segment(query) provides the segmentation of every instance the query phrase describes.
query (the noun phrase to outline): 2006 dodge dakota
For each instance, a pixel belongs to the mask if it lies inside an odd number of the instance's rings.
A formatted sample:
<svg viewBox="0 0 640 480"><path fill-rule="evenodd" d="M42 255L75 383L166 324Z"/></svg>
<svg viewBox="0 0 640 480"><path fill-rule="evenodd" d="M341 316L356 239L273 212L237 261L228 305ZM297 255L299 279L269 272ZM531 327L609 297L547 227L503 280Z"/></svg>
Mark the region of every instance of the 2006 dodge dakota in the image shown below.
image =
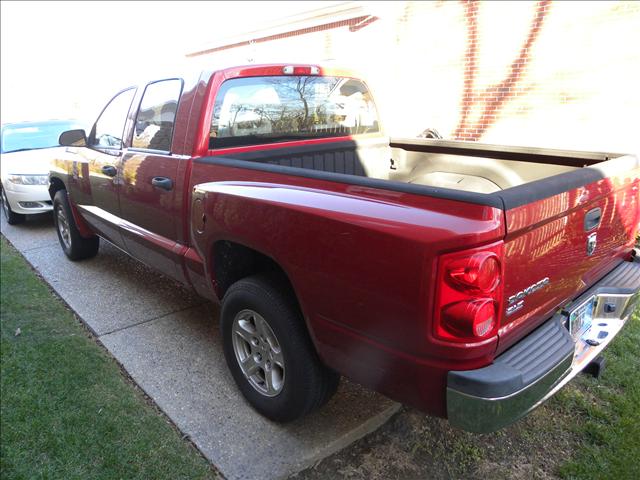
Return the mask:
<svg viewBox="0 0 640 480"><path fill-rule="evenodd" d="M340 374L469 431L488 432L510 424L536 407L587 366L623 327L640 295L640 264L633 247L639 220L640 162L630 155L508 147L426 139L390 139L384 135L368 86L349 72L312 66L282 64L229 68L187 77L163 78L121 91L107 104L88 135L80 129L62 133L60 143L67 147L50 172L50 192L59 239L66 255L74 261L96 255L100 237L210 299L221 302L221 327L226 360L238 387L256 410L275 421L291 421L319 407L335 392Z"/></svg>

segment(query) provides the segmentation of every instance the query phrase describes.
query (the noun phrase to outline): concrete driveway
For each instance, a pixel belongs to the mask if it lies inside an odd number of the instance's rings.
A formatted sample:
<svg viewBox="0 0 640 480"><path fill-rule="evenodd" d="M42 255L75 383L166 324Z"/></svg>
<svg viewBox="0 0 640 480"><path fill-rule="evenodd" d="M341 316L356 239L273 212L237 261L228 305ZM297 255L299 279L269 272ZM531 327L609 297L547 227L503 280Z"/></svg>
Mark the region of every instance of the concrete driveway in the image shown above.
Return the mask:
<svg viewBox="0 0 640 480"><path fill-rule="evenodd" d="M139 385L227 478L280 478L297 472L317 462L379 427L399 409L399 405L343 379L337 395L321 410L297 422L284 426L270 422L253 411L238 392L224 361L218 327L218 308L136 261L103 240L99 255L89 261L71 262L65 257L58 243L51 215L40 215L19 226L9 226L2 216L1 232L22 254L77 314Z"/></svg>

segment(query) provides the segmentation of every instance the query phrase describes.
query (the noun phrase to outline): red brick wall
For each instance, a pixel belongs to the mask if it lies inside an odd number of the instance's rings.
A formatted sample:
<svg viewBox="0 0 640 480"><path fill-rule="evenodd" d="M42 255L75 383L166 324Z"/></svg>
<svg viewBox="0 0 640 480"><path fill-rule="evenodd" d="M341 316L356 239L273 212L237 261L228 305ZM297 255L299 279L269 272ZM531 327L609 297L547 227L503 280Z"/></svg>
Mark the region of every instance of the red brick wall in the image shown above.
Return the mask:
<svg viewBox="0 0 640 480"><path fill-rule="evenodd" d="M406 2L367 2L376 20L355 31L348 26L314 31L210 54L205 60L219 59L223 63L265 62L274 61L332 62L356 68L367 78L375 94L387 131L395 136L416 136L426 128L436 128L447 138L496 143L578 149L640 152L638 116L640 109L640 2L630 1L577 2L563 1L468 2L464 1Z"/></svg>
<svg viewBox="0 0 640 480"><path fill-rule="evenodd" d="M500 113L504 105L518 97L528 94L527 87L522 80L526 76L532 56L532 48L540 34L545 19L550 11L551 4L550 0L541 0L534 5L531 24L524 33L524 38L518 52L508 66L503 79L497 83L491 83L485 87L479 87L482 73L478 65L479 50L482 43L482 37L479 24L480 3L467 0L464 4L464 18L466 25L467 46L464 55L464 84L461 100L459 121L451 137L459 140L478 141L484 133L500 119Z"/></svg>

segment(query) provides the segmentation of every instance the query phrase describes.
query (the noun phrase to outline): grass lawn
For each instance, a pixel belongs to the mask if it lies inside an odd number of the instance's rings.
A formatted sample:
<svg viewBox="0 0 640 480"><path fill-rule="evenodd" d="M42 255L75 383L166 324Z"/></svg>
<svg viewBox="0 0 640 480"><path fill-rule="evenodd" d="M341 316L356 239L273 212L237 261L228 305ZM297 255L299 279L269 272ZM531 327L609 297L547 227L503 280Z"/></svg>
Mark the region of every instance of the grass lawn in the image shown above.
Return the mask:
<svg viewBox="0 0 640 480"><path fill-rule="evenodd" d="M143 395L124 375L115 361L87 332L76 318L34 273L23 259L3 238L1 246L1 355L0 466L2 479L171 479L186 478L193 479L216 478L216 472L191 444L181 438L180 433L145 399Z"/></svg>

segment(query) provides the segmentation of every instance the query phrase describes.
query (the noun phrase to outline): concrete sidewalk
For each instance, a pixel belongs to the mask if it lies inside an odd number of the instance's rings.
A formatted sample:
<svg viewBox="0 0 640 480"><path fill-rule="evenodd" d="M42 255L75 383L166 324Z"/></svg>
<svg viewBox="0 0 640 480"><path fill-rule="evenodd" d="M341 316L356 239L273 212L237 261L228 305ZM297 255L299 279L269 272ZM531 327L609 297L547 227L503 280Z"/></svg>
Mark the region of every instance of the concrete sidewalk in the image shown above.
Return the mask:
<svg viewBox="0 0 640 480"><path fill-rule="evenodd" d="M398 404L343 379L338 392L329 404L319 411L295 423L284 426L266 420L251 409L237 390L224 361L218 327L218 308L136 261L103 240L97 258L81 262L69 262L60 248L50 214L31 218L21 226L9 226L2 216L1 233L10 241L81 318L139 385L227 478L280 478L304 469L379 427L400 408Z"/></svg>

